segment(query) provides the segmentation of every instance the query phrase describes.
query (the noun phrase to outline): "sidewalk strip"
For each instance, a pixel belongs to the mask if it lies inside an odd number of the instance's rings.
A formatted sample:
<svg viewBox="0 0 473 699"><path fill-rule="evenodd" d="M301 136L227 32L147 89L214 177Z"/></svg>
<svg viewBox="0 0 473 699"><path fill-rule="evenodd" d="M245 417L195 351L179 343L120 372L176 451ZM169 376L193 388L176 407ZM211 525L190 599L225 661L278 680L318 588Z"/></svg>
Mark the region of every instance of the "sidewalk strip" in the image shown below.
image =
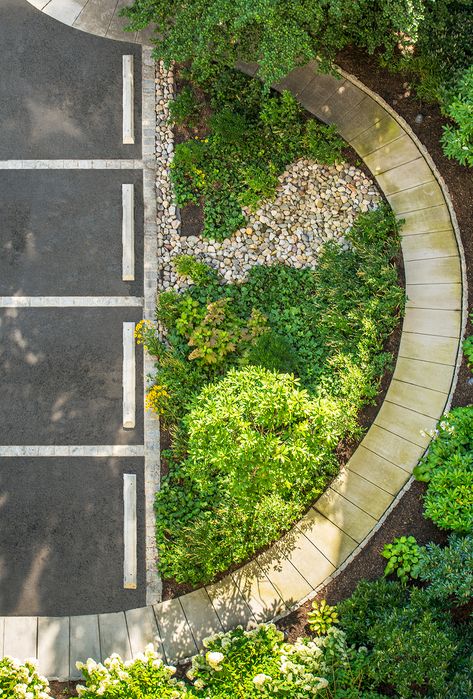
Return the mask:
<svg viewBox="0 0 473 699"><path fill-rule="evenodd" d="M135 428L136 390L135 346L135 340L134 336L135 326L135 322L124 322L123 325L123 427L127 429L131 429Z"/></svg>
<svg viewBox="0 0 473 699"><path fill-rule="evenodd" d="M124 581L123 585L124 589L137 589L137 521L136 478L136 474L123 474L124 523Z"/></svg>
<svg viewBox="0 0 473 699"><path fill-rule="evenodd" d="M34 446L28 445L12 445L0 446L0 458L17 457L85 457L89 458L100 457L144 457L144 445L123 445L85 445L87 446L75 445L71 446L45 445Z"/></svg>
<svg viewBox="0 0 473 699"><path fill-rule="evenodd" d="M0 296L0 308L24 308L59 307L143 307L143 297L120 297L70 296L72 297L64 296L59 297L55 296L20 296L6 297Z"/></svg>
<svg viewBox="0 0 473 699"><path fill-rule="evenodd" d="M134 136L134 86L133 75L134 59L133 55L124 55L123 58L123 144L134 144L135 141Z"/></svg>
<svg viewBox="0 0 473 699"><path fill-rule="evenodd" d="M122 244L123 248L122 265L122 277L123 281L133 281L135 278L135 242L134 219L134 184L122 184Z"/></svg>
<svg viewBox="0 0 473 699"><path fill-rule="evenodd" d="M132 159L120 159L76 160L69 159L65 160L0 160L0 170L19 169L110 169L143 169L143 161Z"/></svg>

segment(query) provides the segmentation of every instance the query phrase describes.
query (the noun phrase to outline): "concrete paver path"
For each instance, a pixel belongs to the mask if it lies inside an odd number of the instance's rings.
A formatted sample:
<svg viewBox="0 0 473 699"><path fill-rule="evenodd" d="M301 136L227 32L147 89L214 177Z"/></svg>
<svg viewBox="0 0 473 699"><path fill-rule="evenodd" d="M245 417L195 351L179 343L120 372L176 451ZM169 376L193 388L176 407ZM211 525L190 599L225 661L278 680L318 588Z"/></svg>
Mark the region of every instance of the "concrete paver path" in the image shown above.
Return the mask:
<svg viewBox="0 0 473 699"><path fill-rule="evenodd" d="M454 386L465 319L465 292L461 247L453 210L445 187L427 153L405 123L393 113L385 103L350 76L336 77L318 74L314 64L295 70L277 87L290 89L305 108L327 123L333 123L370 168L397 215L406 220L402 232L402 247L405 263L408 300L398 360L392 382L377 418L345 469L300 522L276 546L219 582L175 599L122 612L56 618L8 616L0 619L0 651L24 657L38 654L42 671L51 677L76 677L75 660L89 657L104 658L115 650L127 658L142 650L145 644L154 641L168 662L190 657L201 646L204 636L252 620L271 620L297 606L338 573L374 533L409 481L413 468L429 444L428 432L448 405Z"/></svg>

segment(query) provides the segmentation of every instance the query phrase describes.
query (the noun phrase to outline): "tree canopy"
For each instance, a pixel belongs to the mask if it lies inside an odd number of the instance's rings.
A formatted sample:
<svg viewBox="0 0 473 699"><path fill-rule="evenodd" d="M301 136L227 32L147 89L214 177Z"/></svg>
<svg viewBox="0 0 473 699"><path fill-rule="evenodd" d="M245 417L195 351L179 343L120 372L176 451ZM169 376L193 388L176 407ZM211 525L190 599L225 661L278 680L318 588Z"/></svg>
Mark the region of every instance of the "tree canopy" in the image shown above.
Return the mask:
<svg viewBox="0 0 473 699"><path fill-rule="evenodd" d="M363 46L371 53L380 47L388 58L400 41L415 41L419 25L424 15L424 5L431 0L301 0L294 2L282 0L138 0L123 12L131 21L131 28L138 30L155 23L157 29L156 46L157 57L166 61L191 62L193 72L208 77L218 64L235 65L236 61L259 62L260 76L267 84L277 81L297 65L317 57L327 64L342 47L353 43Z"/></svg>

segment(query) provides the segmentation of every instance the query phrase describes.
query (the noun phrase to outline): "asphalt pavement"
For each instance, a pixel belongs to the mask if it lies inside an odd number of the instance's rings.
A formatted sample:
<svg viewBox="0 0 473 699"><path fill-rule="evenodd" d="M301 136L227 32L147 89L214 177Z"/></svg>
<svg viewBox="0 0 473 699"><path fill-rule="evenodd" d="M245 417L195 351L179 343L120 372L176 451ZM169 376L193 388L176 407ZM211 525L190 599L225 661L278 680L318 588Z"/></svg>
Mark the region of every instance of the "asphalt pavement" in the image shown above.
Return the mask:
<svg viewBox="0 0 473 699"><path fill-rule="evenodd" d="M26 0L1 0L0 9L0 319L0 615L71 615L118 611L146 604L144 504L144 458L133 456L132 446L143 449L143 360L141 348L136 349L136 428L123 429L123 323L137 322L142 318L143 276L143 170L87 164L81 169L62 165L62 160L141 160L141 46L95 37L66 26L34 9ZM124 552L123 473L137 474L137 590L123 588ZM122 183L135 185L135 281L122 281ZM123 144L122 113L122 55L134 55L135 144ZM70 447L92 449L104 446L112 453L102 457L40 455L43 448ZM23 170L4 161L32 160ZM116 446L129 451L128 456L112 456ZM55 169L46 169L42 160L55 160ZM20 456L1 456L7 452L18 447ZM84 308L83 297L93 298Z"/></svg>

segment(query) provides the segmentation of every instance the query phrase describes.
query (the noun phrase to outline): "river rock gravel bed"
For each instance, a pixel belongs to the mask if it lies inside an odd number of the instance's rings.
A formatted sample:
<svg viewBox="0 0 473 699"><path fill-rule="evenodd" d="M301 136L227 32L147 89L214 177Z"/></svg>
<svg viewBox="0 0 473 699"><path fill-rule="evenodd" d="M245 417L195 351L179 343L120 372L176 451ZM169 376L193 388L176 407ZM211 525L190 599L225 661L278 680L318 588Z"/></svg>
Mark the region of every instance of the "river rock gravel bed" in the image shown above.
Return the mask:
<svg viewBox="0 0 473 699"><path fill-rule="evenodd" d="M169 172L174 150L172 129L169 123L169 101L172 97L172 73L158 64L156 81L157 99L157 132L156 136L158 231L158 258L161 290L170 289L183 290L189 283L175 272L172 262L176 255L191 254L215 268L226 282L243 282L252 266L283 263L299 268L315 268L322 244L333 239L346 248L347 242L344 235L360 212L365 212L378 206L382 197L373 182L363 171L348 163L326 166L303 158L291 164L281 176L274 199L263 202L255 212L245 208L246 225L221 242L206 240L194 235L181 236L179 213L173 201Z"/></svg>

